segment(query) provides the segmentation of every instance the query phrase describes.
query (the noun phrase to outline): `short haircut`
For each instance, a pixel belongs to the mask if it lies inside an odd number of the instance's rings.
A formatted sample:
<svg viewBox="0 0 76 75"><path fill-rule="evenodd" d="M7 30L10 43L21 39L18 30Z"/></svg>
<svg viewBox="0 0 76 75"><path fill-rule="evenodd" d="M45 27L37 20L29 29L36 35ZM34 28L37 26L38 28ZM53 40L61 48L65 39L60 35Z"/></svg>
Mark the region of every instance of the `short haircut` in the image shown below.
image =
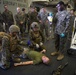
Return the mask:
<svg viewBox="0 0 76 75"><path fill-rule="evenodd" d="M4 5L4 7L6 6L8 5Z"/></svg>
<svg viewBox="0 0 76 75"><path fill-rule="evenodd" d="M64 5L65 7L65 3L62 1L60 1L56 4L59 5L57 4Z"/></svg>
<svg viewBox="0 0 76 75"><path fill-rule="evenodd" d="M25 8L22 8L22 11L25 11Z"/></svg>
<svg viewBox="0 0 76 75"><path fill-rule="evenodd" d="M75 9L71 9L71 11L75 12Z"/></svg>

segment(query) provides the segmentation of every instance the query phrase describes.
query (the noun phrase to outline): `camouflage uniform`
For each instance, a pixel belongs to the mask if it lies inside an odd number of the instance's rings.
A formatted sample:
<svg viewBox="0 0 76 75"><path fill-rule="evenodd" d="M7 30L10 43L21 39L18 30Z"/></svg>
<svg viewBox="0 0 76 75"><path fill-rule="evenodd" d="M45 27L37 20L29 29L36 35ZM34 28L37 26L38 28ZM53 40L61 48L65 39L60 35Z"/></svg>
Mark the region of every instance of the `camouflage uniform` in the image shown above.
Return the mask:
<svg viewBox="0 0 76 75"><path fill-rule="evenodd" d="M15 15L16 25L18 25L20 29L21 34L22 36L24 31L22 30L24 29L25 17L23 13L21 12L20 12ZM22 23L21 24L21 22L22 22Z"/></svg>
<svg viewBox="0 0 76 75"><path fill-rule="evenodd" d="M72 15L70 20L70 24L68 29L68 36L67 37L68 40L66 41L70 43L68 44L68 50L71 44L71 40L72 40L72 34L74 30L74 34L76 32L76 26L75 26L75 28L74 28L74 20L75 20L76 15ZM76 25L76 24L75 25Z"/></svg>
<svg viewBox="0 0 76 75"><path fill-rule="evenodd" d="M23 12L25 18L24 27L24 33L26 30L26 28L27 26L26 27L28 19L28 14Z"/></svg>
<svg viewBox="0 0 76 75"><path fill-rule="evenodd" d="M31 24L34 22L38 22L38 21L37 17L38 13L34 11L30 13L29 17Z"/></svg>
<svg viewBox="0 0 76 75"><path fill-rule="evenodd" d="M3 18L1 12L0 15L0 32L3 31L4 31L3 28Z"/></svg>
<svg viewBox="0 0 76 75"><path fill-rule="evenodd" d="M38 18L40 22L41 20L40 25L40 29L43 33L44 35L44 28L45 30L45 35L48 39L49 34L48 31L48 23L49 25L48 20L47 18L48 14L47 12L40 11L38 14ZM42 7L41 11L43 9Z"/></svg>
<svg viewBox="0 0 76 75"><path fill-rule="evenodd" d="M6 31L7 33L8 31L10 26L14 24L14 22L13 15L11 11L7 10L8 11L4 11L2 14L4 20Z"/></svg>
<svg viewBox="0 0 76 75"><path fill-rule="evenodd" d="M34 22L38 22L37 15L39 14L35 11L32 11L28 13L28 19L29 17L28 22L28 32L29 32L31 24Z"/></svg>
<svg viewBox="0 0 76 75"><path fill-rule="evenodd" d="M68 29L70 22L70 16L69 12L68 12L65 10L61 11L58 11L58 14L57 12L55 18L54 16L55 29L55 46L57 51L63 52L64 46L66 42L67 37ZM65 34L65 37L61 38L63 37L60 37L60 34L63 33Z"/></svg>
<svg viewBox="0 0 76 75"><path fill-rule="evenodd" d="M0 32L0 41L2 42L1 47L1 59L0 66L1 68L6 69L10 67L11 63L11 59L13 59L13 60L21 55L23 51L23 48L19 45L20 43L20 41L17 36L12 36L6 33L2 32ZM11 32L19 31L17 27L15 28L13 28L13 24L9 29L10 32L13 33ZM14 31L14 29L15 29L15 30Z"/></svg>
<svg viewBox="0 0 76 75"><path fill-rule="evenodd" d="M38 23L37 22L33 22L31 25L32 29L30 31L30 40L33 46L34 50L39 51L43 51L41 50L45 49L44 45L40 45L41 44L39 43L44 43L44 37L42 33L39 29ZM37 27L37 31L34 31L34 28ZM36 44L38 44L39 46L39 48L36 47ZM36 25L36 26L35 27L35 25Z"/></svg>

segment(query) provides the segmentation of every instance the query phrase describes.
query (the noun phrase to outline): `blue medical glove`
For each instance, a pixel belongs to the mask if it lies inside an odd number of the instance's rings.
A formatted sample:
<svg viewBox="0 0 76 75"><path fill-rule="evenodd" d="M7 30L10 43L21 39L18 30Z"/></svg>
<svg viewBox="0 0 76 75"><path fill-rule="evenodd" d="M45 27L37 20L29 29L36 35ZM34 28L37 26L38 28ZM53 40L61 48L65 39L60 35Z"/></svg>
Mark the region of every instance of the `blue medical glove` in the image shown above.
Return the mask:
<svg viewBox="0 0 76 75"><path fill-rule="evenodd" d="M65 37L65 35L66 34L62 33L61 32L60 37L64 38L62 37Z"/></svg>
<svg viewBox="0 0 76 75"><path fill-rule="evenodd" d="M31 45L31 41L29 39L27 42L28 47L29 46Z"/></svg>

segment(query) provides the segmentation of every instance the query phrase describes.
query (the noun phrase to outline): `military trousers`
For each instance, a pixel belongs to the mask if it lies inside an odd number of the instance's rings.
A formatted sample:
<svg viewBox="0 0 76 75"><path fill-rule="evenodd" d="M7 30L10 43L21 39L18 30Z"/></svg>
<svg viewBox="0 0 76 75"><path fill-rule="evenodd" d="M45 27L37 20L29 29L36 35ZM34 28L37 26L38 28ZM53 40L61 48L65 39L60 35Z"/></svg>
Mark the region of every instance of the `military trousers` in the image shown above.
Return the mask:
<svg viewBox="0 0 76 75"><path fill-rule="evenodd" d="M45 35L48 39L49 34L48 29L48 23L47 22L44 22L40 23L40 29L44 36Z"/></svg>
<svg viewBox="0 0 76 75"><path fill-rule="evenodd" d="M66 44L67 36L66 34L65 37L61 37L60 35L55 33L54 35L55 37L55 45L56 51L58 51L62 53L64 53L64 49L66 48Z"/></svg>

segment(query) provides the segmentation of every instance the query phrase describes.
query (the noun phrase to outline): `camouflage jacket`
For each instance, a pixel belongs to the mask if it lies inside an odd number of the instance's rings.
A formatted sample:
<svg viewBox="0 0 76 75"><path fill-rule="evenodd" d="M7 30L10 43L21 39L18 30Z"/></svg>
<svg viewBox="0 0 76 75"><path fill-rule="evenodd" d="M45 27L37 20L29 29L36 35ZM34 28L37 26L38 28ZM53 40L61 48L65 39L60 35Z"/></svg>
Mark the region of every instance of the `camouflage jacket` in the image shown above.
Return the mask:
<svg viewBox="0 0 76 75"><path fill-rule="evenodd" d="M38 15L38 19L45 23L48 19L47 20L48 13L47 12L43 13L45 12L39 12Z"/></svg>
<svg viewBox="0 0 76 75"><path fill-rule="evenodd" d="M4 11L2 14L3 18L5 23L10 24L12 24L10 25L14 24L14 20L13 15L11 11L7 10L8 11Z"/></svg>
<svg viewBox="0 0 76 75"><path fill-rule="evenodd" d="M1 47L2 45L2 50L4 48L9 50L11 52L16 50L17 45L19 45L21 41L19 40L17 36L13 37L8 34L4 32L0 32L0 41L2 42ZM6 41L8 42L5 42Z"/></svg>
<svg viewBox="0 0 76 75"><path fill-rule="evenodd" d="M34 12L29 12L28 14L28 18L31 25L32 22L38 22L38 18L37 17L38 13L33 11Z"/></svg>
<svg viewBox="0 0 76 75"><path fill-rule="evenodd" d="M25 21L25 17L23 13L21 11L19 14L18 12L15 16L16 24L18 25L22 24L19 22L23 22L24 24Z"/></svg>
<svg viewBox="0 0 76 75"><path fill-rule="evenodd" d="M0 47L1 51L1 62L0 67L3 67L1 68L6 69L10 67L10 61L12 58L13 54L17 54L16 55L18 54L19 56L22 52L22 48L21 50L20 46L18 46L19 42L18 44L19 40L18 41L17 37L12 37L8 34L3 32L0 32L0 41L1 49ZM1 64L2 64L2 65L1 66Z"/></svg>
<svg viewBox="0 0 76 75"><path fill-rule="evenodd" d="M0 31L4 31L3 26L3 22L4 22L1 12L0 15Z"/></svg>
<svg viewBox="0 0 76 75"><path fill-rule="evenodd" d="M3 23L4 19L3 21L3 17L1 13L0 14L0 23Z"/></svg>
<svg viewBox="0 0 76 75"><path fill-rule="evenodd" d="M55 33L59 34L63 33L67 33L68 32L68 28L70 23L70 13L65 10L64 11L60 11L57 13L56 14L54 18L54 21L52 22L55 22Z"/></svg>
<svg viewBox="0 0 76 75"><path fill-rule="evenodd" d="M42 31L34 32L32 29L30 32L30 39L34 45L36 44L40 44L40 42L44 42L44 37L42 33L40 32Z"/></svg>

